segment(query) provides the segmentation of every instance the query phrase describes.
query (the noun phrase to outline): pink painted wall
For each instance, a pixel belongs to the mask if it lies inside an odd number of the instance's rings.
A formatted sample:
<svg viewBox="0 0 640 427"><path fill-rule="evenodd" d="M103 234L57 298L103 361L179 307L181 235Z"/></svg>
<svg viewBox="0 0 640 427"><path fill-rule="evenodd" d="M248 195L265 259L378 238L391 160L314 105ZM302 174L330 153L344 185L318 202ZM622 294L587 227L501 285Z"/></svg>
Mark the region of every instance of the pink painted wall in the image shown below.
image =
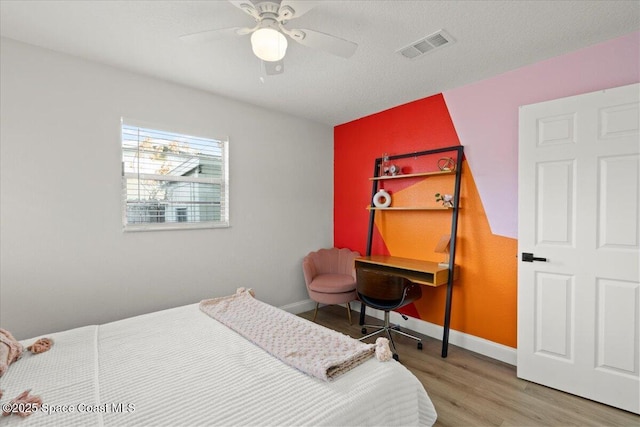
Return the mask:
<svg viewBox="0 0 640 427"><path fill-rule="evenodd" d="M475 180L493 233L501 236L517 238L518 118L519 106L640 82L640 31L568 54L540 62L475 83L444 92L444 97L461 144L465 146L465 153Z"/></svg>

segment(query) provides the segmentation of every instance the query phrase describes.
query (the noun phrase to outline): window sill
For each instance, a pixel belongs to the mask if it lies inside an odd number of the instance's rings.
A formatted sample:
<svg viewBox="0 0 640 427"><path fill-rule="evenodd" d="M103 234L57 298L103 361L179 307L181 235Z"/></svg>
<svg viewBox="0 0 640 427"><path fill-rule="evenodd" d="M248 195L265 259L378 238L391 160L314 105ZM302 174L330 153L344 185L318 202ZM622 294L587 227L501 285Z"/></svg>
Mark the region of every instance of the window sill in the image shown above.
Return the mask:
<svg viewBox="0 0 640 427"><path fill-rule="evenodd" d="M165 223L143 224L137 224L125 225L122 232L158 231L169 230L185 230L204 229L225 228L229 228L230 224L227 222L203 222L199 223L190 223L186 224L178 223Z"/></svg>

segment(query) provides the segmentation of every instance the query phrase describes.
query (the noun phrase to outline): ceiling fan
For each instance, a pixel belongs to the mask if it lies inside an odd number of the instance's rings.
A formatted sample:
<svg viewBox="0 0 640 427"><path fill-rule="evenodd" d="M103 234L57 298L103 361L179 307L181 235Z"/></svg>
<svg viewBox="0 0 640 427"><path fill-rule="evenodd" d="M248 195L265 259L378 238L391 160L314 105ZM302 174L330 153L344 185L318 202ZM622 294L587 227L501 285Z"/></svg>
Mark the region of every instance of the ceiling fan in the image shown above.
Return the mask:
<svg viewBox="0 0 640 427"><path fill-rule="evenodd" d="M184 35L179 38L183 41L193 43L207 42L228 36L242 36L251 34L251 43L254 54L264 62L266 75L281 74L284 70L283 59L288 45L286 36L303 45L321 50L341 57L348 58L354 54L358 46L356 43L332 35L309 29L289 29L284 26L287 22L304 14L319 4L319 1L297 0L227 0L232 4L254 18L256 22L255 27L234 27L210 30Z"/></svg>

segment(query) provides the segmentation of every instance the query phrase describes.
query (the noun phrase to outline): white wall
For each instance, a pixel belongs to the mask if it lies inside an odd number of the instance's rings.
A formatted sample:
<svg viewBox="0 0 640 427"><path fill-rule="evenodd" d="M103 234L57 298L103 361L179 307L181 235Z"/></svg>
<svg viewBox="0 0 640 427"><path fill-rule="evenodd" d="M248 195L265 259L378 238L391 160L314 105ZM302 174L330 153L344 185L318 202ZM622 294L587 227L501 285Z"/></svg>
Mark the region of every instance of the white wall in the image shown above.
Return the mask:
<svg viewBox="0 0 640 427"><path fill-rule="evenodd" d="M278 307L307 299L301 269L301 259L308 251L332 244L333 128L191 89L8 40L2 38L0 72L0 325L21 339L88 324L96 324L231 293L241 286L254 288L259 298ZM121 116L158 125L182 133L230 136L230 229L123 233L121 224L120 125Z"/></svg>

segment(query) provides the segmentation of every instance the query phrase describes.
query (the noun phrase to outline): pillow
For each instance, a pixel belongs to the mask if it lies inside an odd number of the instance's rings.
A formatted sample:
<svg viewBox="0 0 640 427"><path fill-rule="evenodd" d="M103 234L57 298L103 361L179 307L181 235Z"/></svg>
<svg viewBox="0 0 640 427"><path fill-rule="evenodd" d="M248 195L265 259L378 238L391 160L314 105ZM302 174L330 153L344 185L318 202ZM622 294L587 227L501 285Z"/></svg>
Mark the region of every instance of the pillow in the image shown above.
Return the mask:
<svg viewBox="0 0 640 427"><path fill-rule="evenodd" d="M23 347L13 336L10 332L4 329L0 328L0 376L2 376L8 368L9 365L19 359L22 355Z"/></svg>

